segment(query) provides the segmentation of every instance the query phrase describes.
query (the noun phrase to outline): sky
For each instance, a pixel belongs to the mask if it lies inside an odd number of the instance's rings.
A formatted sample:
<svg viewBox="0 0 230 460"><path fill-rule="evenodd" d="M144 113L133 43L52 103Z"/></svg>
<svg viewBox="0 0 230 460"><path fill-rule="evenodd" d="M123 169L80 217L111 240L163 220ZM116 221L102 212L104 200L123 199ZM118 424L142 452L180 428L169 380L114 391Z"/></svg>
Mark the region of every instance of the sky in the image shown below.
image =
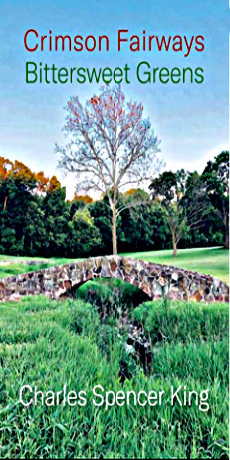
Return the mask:
<svg viewBox="0 0 230 460"><path fill-rule="evenodd" d="M153 67L202 67L204 71L204 83L199 85L195 84L140 84L133 77L130 85L123 83L122 88L128 99L141 101L144 107L144 116L149 117L156 134L161 141L161 156L166 164L166 169L176 170L180 168L202 171L208 160L212 159L223 150L229 150L229 133L228 92L229 68L228 64L229 32L229 6L227 0L194 0L190 2L183 0L137 0L95 1L38 0L16 0L12 2L0 0L0 156L23 162L36 172L42 170L49 176L55 174L67 188L67 195L70 199L74 192L75 180L72 176L65 177L57 168L58 158L54 151L55 143L63 145L67 142L63 130L66 114L64 109L70 96L78 95L82 103L96 93L102 85L70 83L64 85L26 84L25 77L26 61L68 67L112 67L130 65L134 76L137 64L144 59ZM186 59L181 53L165 52L147 52L131 53L126 45L119 54L115 46L115 39L118 29L128 29L130 34L141 34L144 29L148 35L185 35L189 38L193 35L204 35L205 50L200 54L193 50ZM53 35L91 35L108 34L111 41L110 52L44 52L28 53L24 46L24 33L31 28L36 29L41 37L52 30Z"/></svg>

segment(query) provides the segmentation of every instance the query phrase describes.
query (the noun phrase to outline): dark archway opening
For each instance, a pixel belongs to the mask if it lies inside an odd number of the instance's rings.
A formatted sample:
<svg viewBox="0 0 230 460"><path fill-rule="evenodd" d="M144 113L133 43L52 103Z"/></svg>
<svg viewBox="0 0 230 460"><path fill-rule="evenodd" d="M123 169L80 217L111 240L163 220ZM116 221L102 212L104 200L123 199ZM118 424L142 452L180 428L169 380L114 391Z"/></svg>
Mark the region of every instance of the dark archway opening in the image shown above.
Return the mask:
<svg viewBox="0 0 230 460"><path fill-rule="evenodd" d="M113 278L95 278L84 281L73 286L69 285L65 293L61 294L60 298L72 297L73 298L80 298L91 303L99 303L103 302L105 304L117 304L124 307L124 309L134 308L144 302L152 300L143 290L131 284L121 280Z"/></svg>

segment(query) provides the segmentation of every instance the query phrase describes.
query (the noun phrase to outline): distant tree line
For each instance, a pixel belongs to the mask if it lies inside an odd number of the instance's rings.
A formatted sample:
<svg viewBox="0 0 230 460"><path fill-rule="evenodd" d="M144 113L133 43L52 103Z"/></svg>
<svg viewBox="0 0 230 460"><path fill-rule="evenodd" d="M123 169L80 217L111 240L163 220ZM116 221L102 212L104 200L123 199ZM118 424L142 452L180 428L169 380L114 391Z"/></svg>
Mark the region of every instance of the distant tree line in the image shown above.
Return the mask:
<svg viewBox="0 0 230 460"><path fill-rule="evenodd" d="M56 177L48 178L43 172L35 173L19 161L12 162L0 156L0 253L19 255L51 257L66 257L75 258L96 255L109 254L113 253L112 225L113 217L108 194L103 195L100 200L94 201L87 195L75 195L72 201L66 200L66 191ZM229 156L228 152L222 152L213 161L209 161L201 176L196 172L189 173L182 170L176 172L166 171L151 181L149 193L137 188L131 189L124 193L119 192L115 205L121 210L117 218L117 234L118 252L131 252L164 249L173 247L175 256L177 248L220 245L229 246L228 233L229 208L228 204Z"/></svg>

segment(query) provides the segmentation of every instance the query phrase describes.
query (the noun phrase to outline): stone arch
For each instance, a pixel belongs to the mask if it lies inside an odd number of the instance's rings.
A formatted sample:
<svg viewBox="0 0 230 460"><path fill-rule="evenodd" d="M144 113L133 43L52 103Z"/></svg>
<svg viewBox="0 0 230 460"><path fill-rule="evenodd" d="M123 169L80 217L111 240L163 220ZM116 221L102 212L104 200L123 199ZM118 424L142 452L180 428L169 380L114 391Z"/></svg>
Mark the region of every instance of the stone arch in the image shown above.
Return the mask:
<svg viewBox="0 0 230 460"><path fill-rule="evenodd" d="M211 302L218 301L223 301L228 302L229 288L225 283L209 275L205 275L190 271L183 270L175 267L151 263L141 260L116 256L107 256L86 259L82 261L62 265L7 278L0 280L0 300L9 300L14 299L23 295L31 295L44 294L57 299L75 286L83 283L91 279L104 278L113 278L122 280L131 284L141 289L152 299L164 297L172 299L203 301Z"/></svg>

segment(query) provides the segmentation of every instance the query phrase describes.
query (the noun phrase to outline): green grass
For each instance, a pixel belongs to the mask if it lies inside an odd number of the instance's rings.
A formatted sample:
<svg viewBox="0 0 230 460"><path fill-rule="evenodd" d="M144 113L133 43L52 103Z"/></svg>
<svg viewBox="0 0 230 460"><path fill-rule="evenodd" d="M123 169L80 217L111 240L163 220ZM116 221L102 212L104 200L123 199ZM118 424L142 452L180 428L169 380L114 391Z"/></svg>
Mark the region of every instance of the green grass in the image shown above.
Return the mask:
<svg viewBox="0 0 230 460"><path fill-rule="evenodd" d="M77 290L76 300L52 301L44 297L26 297L18 304L0 302L0 458L99 458L228 458L228 344L228 307L224 304L209 305L180 302L146 302L133 310L133 306L144 300L143 294L134 287L115 280L100 280L86 283ZM106 390L140 391L163 390L168 396L172 385L176 388L181 385L199 393L208 388L210 392L209 400L210 408L208 412L203 412L193 403L192 407L169 404L169 398L160 406L134 406L112 407L106 411L104 407L95 407L92 403L92 388L100 383ZM221 248L179 250L177 259L173 258L171 250L124 254L152 262L172 265L212 275L228 282L228 251ZM150 338L153 356L151 375L146 378L141 367L126 355L124 346L125 335L118 336L118 317L125 308L130 322L136 321L143 326L145 335ZM68 390L87 391L87 405L70 407L41 405L24 407L19 403L19 391L23 384L35 385L42 390L60 391L66 383ZM33 258L38 264L30 266L22 263L33 259L29 257L0 256L0 272L0 278L68 262L69 259L47 259ZM120 359L127 361L134 376L121 387L118 377ZM102 305L109 314L101 321L98 313ZM9 261L11 265L1 265ZM115 309L119 314L114 316Z"/></svg>
<svg viewBox="0 0 230 460"><path fill-rule="evenodd" d="M171 250L154 251L146 252L123 254L122 255L140 259L155 263L172 265L186 269L212 275L213 276L219 278L228 283L229 283L229 264L228 260L229 256L229 252L227 249L219 248L199 248L195 249L179 249L177 258L173 258ZM57 265L67 263L72 261L72 259L50 258L52 259L21 257L0 255L0 274L0 278L15 275L26 272ZM26 261L34 261L38 262L39 261L42 263L31 266L26 265L21 262ZM1 265L3 262L11 262L11 265Z"/></svg>
<svg viewBox="0 0 230 460"><path fill-rule="evenodd" d="M53 301L42 296L23 298L20 303L0 303L0 458L7 458L195 458L228 458L228 306L221 304L211 305L177 302L148 302L129 310L129 318L143 324L145 334L150 336L152 341L153 363L150 377L144 376L141 367L136 363L132 379L121 385L118 380L119 362L121 358L125 359L124 343L118 338L116 328L117 320L111 319L106 323L100 322L96 307L82 299L61 301ZM125 405L121 407L111 407L106 411L104 406L96 408L92 403L92 387L99 384L107 390L139 391L164 390L166 397L163 404L158 407ZM19 391L23 384L36 385L41 390L60 391L66 383L68 390L87 391L87 406L50 406L42 405L23 407L19 401ZM195 405L182 407L178 404L170 405L169 396L171 384L177 389L180 384L199 393L208 388L210 409L205 413ZM165 339L154 343L154 338L159 331ZM103 297L110 296L110 290L107 286Z"/></svg>
<svg viewBox="0 0 230 460"><path fill-rule="evenodd" d="M3 278L28 272L47 268L51 266L61 265L67 263L74 261L72 259L60 258L52 258L48 259L44 258L21 257L13 256L0 255L0 279ZM32 265L29 265L24 262L36 262Z"/></svg>
<svg viewBox="0 0 230 460"><path fill-rule="evenodd" d="M173 257L172 250L155 251L135 253L123 254L123 255L144 260L155 263L172 265L189 270L195 271L206 274L210 274L215 277L219 278L228 283L229 283L229 250L221 248L197 248L193 249L179 249L177 258Z"/></svg>

